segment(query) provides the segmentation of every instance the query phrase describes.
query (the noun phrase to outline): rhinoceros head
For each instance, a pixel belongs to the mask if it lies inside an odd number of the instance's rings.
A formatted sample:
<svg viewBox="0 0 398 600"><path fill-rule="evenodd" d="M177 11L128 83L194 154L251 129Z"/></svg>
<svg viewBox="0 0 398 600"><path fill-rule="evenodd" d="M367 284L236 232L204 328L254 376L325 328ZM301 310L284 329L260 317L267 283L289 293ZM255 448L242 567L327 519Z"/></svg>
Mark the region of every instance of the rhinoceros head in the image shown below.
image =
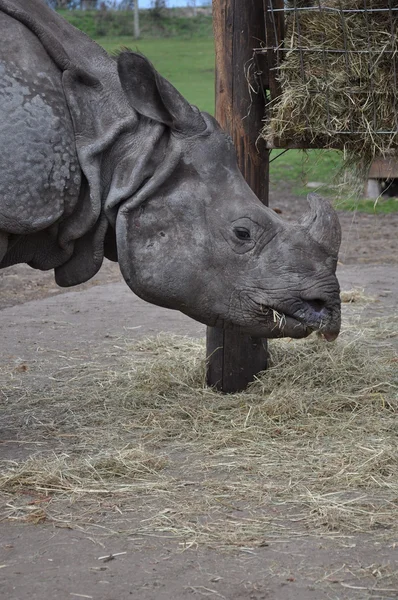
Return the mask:
<svg viewBox="0 0 398 600"><path fill-rule="evenodd" d="M155 164L134 194L123 202L118 210L116 225L118 258L124 278L133 291L149 302L180 311L208 325L224 326L237 325L250 335L273 337L283 336L303 337L313 330L321 330L327 339L336 338L340 327L340 310L339 287L335 274L340 238L340 227L336 214L328 202L314 195L309 197L310 212L302 222L294 225L286 223L273 211L263 205L247 185L238 169L233 143L213 118L193 107L140 56L124 52L119 58L119 74L122 86L132 106L144 118L142 146L158 127L162 133L152 150Z"/></svg>

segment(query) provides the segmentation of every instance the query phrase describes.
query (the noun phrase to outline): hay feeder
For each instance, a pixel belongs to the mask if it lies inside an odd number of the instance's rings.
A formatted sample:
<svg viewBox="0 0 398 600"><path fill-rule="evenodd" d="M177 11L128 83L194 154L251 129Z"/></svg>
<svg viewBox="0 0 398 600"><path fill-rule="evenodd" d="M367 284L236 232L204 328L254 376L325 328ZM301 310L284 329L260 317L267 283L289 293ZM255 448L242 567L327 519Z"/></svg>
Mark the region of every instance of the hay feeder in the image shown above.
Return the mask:
<svg viewBox="0 0 398 600"><path fill-rule="evenodd" d="M397 27L398 21L398 2L393 0L295 0L268 0L265 4L265 19L266 39L264 47L256 49L256 54L267 57L266 121L261 134L265 139L269 148L331 148L344 150L348 156L369 166L375 157L393 157L398 149Z"/></svg>

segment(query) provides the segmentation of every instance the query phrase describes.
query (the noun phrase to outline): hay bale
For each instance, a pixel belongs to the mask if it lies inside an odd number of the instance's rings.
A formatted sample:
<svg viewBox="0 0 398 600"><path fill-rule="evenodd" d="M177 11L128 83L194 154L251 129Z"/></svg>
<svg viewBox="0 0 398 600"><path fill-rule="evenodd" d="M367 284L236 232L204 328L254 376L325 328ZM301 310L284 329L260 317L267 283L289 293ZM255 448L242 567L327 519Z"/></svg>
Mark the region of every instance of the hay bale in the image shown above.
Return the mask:
<svg viewBox="0 0 398 600"><path fill-rule="evenodd" d="M321 2L298 4L296 0L288 4L296 8L286 12L284 58L277 74L282 92L279 98L273 99L268 107L268 120L261 134L271 145L281 146L294 145L298 147L341 148L364 159L368 164L376 154L384 156L398 149L398 106L397 75L398 61L396 54L398 49L397 36L398 13L389 10L372 12L375 8L398 7L398 2L387 3L382 0L367 0L365 13L363 0L347 0L344 4L338 0L325 0ZM354 10L359 12L342 12L341 8Z"/></svg>

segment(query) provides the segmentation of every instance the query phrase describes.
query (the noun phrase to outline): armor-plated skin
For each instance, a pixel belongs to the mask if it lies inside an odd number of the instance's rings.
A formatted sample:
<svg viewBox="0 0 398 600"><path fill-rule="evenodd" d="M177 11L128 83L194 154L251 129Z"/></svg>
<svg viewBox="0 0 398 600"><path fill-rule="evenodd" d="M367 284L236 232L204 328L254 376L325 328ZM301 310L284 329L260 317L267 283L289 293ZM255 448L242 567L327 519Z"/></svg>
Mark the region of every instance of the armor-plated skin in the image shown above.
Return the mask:
<svg viewBox="0 0 398 600"><path fill-rule="evenodd" d="M335 274L340 238L338 218L327 201L310 196L311 211L301 224L289 225L256 198L239 172L232 143L213 118L190 105L141 55L124 51L116 60L38 0L0 0L0 268L25 261L37 269L54 269L57 283L65 287L86 281L99 270L104 256L118 261L125 280L135 293L150 302L180 311L206 324L228 327L238 325L248 334L260 337L304 337L313 330L321 330L327 339L335 339L340 329L339 287Z"/></svg>

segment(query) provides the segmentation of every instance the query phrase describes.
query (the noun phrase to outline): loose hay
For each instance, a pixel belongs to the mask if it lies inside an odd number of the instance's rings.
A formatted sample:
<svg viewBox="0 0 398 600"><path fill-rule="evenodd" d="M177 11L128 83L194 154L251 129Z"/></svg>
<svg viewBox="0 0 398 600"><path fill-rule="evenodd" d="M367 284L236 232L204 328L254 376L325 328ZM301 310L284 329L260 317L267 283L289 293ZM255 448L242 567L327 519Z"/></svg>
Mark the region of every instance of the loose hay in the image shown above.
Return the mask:
<svg viewBox="0 0 398 600"><path fill-rule="evenodd" d="M31 443L39 441L34 453L18 461L3 461L0 477L0 489L4 495L3 518L40 522L45 519L69 524L100 522L105 512L131 534L177 536L188 546L197 543L244 547L263 544L265 539L312 534L346 535L352 532L378 532L382 536L398 530L397 355L385 339L398 337L398 318L376 321L361 330L355 322L345 328L337 342L330 345L314 337L304 341L278 341L271 345L271 368L243 393L224 396L204 386L204 342L180 337L163 336L124 346L118 359L112 356L113 370L105 370L100 363L76 364L54 374L55 381L44 390L25 386L21 375L2 374L3 417L11 436Z"/></svg>
<svg viewBox="0 0 398 600"><path fill-rule="evenodd" d="M363 288L354 288L350 290L345 290L341 291L340 296L342 303L365 303L374 302L375 298L366 295Z"/></svg>
<svg viewBox="0 0 398 600"><path fill-rule="evenodd" d="M374 156L385 156L398 149L398 118L397 59L398 39L397 32L398 12L387 11L371 11L378 8L398 7L396 2L387 4L381 0L347 0L343 3L339 0L323 0L319 2L289 3L296 8L286 13L284 46L281 52L282 58L277 77L281 86L281 95L268 105L267 122L261 135L271 144L283 147L289 144L299 147L338 148L345 150L347 156L368 166ZM342 12L343 8L352 10L357 12Z"/></svg>

